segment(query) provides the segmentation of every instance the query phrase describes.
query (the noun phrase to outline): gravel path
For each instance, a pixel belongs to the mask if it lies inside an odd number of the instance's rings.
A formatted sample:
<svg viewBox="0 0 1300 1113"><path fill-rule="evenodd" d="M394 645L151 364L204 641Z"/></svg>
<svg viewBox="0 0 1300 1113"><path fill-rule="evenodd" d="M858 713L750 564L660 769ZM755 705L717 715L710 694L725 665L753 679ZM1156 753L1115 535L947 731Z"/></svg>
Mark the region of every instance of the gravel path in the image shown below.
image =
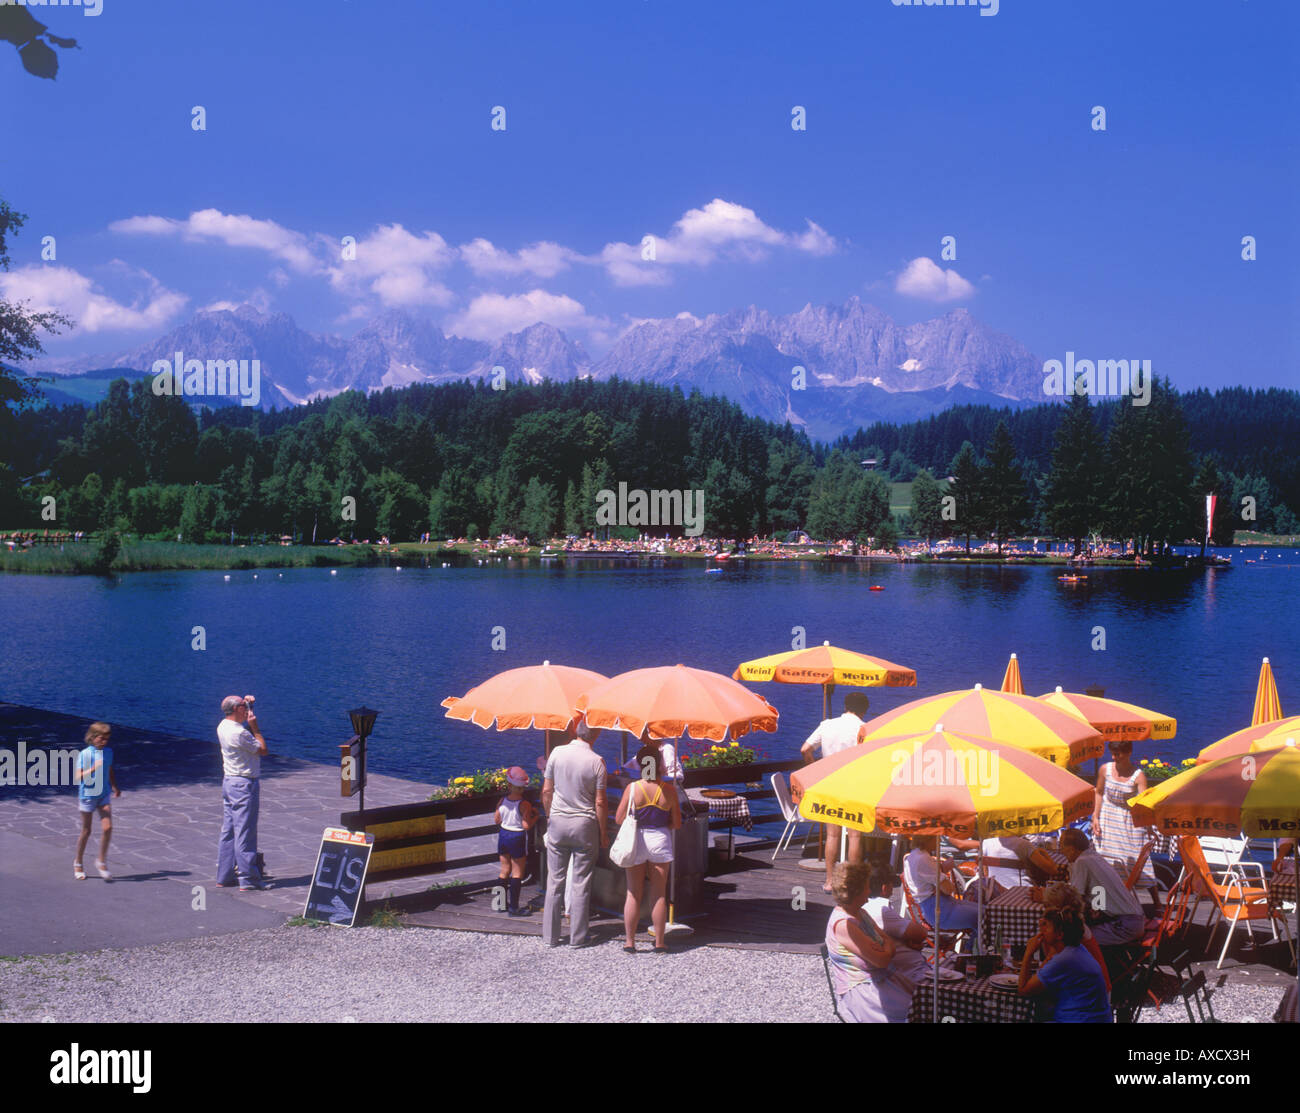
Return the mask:
<svg viewBox="0 0 1300 1113"><path fill-rule="evenodd" d="M670 955L625 955L614 940L587 949L547 948L539 938L417 929L396 930L285 926L209 938L79 954L34 956L0 962L0 1021L272 1021L393 1022L530 1020L620 1022L691 1021L833 1021L821 957L697 947Z"/></svg>
<svg viewBox="0 0 1300 1113"><path fill-rule="evenodd" d="M834 1022L820 957L689 945L673 955L624 955L618 939L580 950L546 948L539 938L420 929L353 929L288 925L227 935L123 949L0 960L0 1021L115 1022L263 1021L400 1022L532 1020L618 1022L707 1021ZM1228 983L1214 995L1215 1016L1224 1021L1269 1022L1286 986L1280 978L1275 984ZM1182 1006L1143 1013L1143 1022L1186 1022Z"/></svg>

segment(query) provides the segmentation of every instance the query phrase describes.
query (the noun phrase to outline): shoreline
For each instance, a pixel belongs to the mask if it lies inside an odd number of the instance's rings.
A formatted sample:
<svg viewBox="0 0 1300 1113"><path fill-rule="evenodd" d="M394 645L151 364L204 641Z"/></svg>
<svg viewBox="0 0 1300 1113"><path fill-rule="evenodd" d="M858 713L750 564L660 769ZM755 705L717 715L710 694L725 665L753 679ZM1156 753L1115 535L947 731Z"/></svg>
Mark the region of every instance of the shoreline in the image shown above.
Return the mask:
<svg viewBox="0 0 1300 1113"><path fill-rule="evenodd" d="M1147 562L1136 566L1131 558L1098 557L1085 564L1074 563L1065 553L1033 554L1012 551L1003 555L957 550L938 554L873 552L854 554L808 548L784 552L717 553L713 551L660 551L642 548L612 549L553 549L546 546L485 545L477 542L322 545L202 545L149 541L124 544L120 555L106 572L95 568L96 545L84 540L67 549L64 545L35 546L31 550L0 552L0 571L22 575L120 575L135 572L184 571L233 571L298 568L386 567L405 556L426 562L449 559L461 564L488 559L562 560L678 561L723 567L731 563L906 564L933 566L994 566L1072 568L1085 575L1088 569L1167 570L1195 570L1207 567L1230 568L1234 565L1208 563L1215 553L1209 550L1204 565L1197 556L1173 565ZM1255 549L1268 546L1267 542L1252 540L1232 548Z"/></svg>

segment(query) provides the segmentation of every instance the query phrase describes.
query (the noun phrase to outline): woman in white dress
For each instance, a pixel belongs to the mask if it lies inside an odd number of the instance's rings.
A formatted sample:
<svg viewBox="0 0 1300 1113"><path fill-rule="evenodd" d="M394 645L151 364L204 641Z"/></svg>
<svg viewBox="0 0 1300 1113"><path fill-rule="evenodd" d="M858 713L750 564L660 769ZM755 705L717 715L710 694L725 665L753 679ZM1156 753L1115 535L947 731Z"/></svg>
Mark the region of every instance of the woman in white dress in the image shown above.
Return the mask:
<svg viewBox="0 0 1300 1113"><path fill-rule="evenodd" d="M1146 774L1131 761L1132 742L1113 740L1109 747L1114 760L1102 766L1098 774L1092 823L1094 849L1104 858L1124 865L1126 874L1132 867L1146 842L1152 838L1149 828L1136 828L1126 801L1148 787ZM1154 871L1149 857L1138 882L1145 887L1155 885Z"/></svg>

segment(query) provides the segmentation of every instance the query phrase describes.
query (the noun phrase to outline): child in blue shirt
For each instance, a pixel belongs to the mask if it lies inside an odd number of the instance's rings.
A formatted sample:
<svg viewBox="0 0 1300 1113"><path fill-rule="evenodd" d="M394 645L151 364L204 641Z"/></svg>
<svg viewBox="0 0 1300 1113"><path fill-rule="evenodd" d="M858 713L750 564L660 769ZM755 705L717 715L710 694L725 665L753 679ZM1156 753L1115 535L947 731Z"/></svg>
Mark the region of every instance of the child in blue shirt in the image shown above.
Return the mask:
<svg viewBox="0 0 1300 1113"><path fill-rule="evenodd" d="M74 864L74 878L84 880L83 854L90 835L93 813L99 811L101 819L101 839L99 856L96 862L97 871L104 880L111 880L111 874L105 865L112 829L110 794L120 797L121 793L114 778L112 749L106 748L111 735L111 727L105 722L95 722L90 725L85 736L88 745L78 754L73 781L79 785L79 807L81 826Z"/></svg>

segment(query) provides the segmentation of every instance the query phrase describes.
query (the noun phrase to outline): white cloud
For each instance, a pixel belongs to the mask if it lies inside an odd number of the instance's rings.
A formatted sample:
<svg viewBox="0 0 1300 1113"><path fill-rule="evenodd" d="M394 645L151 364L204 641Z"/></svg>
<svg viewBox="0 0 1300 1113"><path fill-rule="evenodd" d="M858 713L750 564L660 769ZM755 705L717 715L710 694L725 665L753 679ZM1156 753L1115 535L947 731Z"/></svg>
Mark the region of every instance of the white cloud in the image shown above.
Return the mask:
<svg viewBox="0 0 1300 1113"><path fill-rule="evenodd" d="M768 257L771 249L780 247L817 255L829 254L836 249L836 241L818 225L808 220L806 231L796 235L781 232L762 221L753 210L717 197L702 208L687 210L667 235L655 237L653 262L642 259L642 244L612 243L606 245L598 258L617 285L662 284L670 280L665 268L677 265L706 266L720 259L737 259L748 262L759 262Z"/></svg>
<svg viewBox="0 0 1300 1113"><path fill-rule="evenodd" d="M120 234L174 236L188 242L216 242L232 247L249 248L265 252L282 261L295 271L305 274L319 271L322 267L311 249L308 238L273 221L256 219L250 216L223 213L216 209L206 209L191 213L188 218L181 220L152 215L134 217L110 223L109 230Z"/></svg>
<svg viewBox="0 0 1300 1113"><path fill-rule="evenodd" d="M535 243L514 253L498 248L485 238L480 237L460 247L459 252L462 259L476 275L513 275L527 274L542 278L551 278L583 258L580 254L557 243L546 241Z"/></svg>
<svg viewBox="0 0 1300 1113"><path fill-rule="evenodd" d="M535 289L525 294L507 295L489 293L476 296L466 309L450 318L443 327L451 334L473 339L496 340L507 333L519 331L541 321L563 330L584 330L604 328L605 322L588 315L580 303L566 295L556 295L540 289Z"/></svg>
<svg viewBox="0 0 1300 1113"><path fill-rule="evenodd" d="M894 290L903 295L936 302L943 302L966 299L974 295L977 289L953 269L944 270L928 257L918 257L910 262L896 281Z"/></svg>
<svg viewBox="0 0 1300 1113"><path fill-rule="evenodd" d="M341 293L355 297L366 290L388 306L450 305L455 299L451 291L433 277L433 273L447 267L456 257L455 251L436 232L412 233L399 224L378 227L369 237L356 242L355 259L340 259L328 269L330 284Z"/></svg>
<svg viewBox="0 0 1300 1113"><path fill-rule="evenodd" d="M147 290L130 304L125 304L94 288L94 280L70 268L60 266L32 265L0 276L0 296L9 301L30 303L29 308L34 311L56 310L70 316L80 332L93 333L105 331L157 329L169 323L185 306L189 300L185 295L167 289L145 272L135 271L147 284Z"/></svg>

